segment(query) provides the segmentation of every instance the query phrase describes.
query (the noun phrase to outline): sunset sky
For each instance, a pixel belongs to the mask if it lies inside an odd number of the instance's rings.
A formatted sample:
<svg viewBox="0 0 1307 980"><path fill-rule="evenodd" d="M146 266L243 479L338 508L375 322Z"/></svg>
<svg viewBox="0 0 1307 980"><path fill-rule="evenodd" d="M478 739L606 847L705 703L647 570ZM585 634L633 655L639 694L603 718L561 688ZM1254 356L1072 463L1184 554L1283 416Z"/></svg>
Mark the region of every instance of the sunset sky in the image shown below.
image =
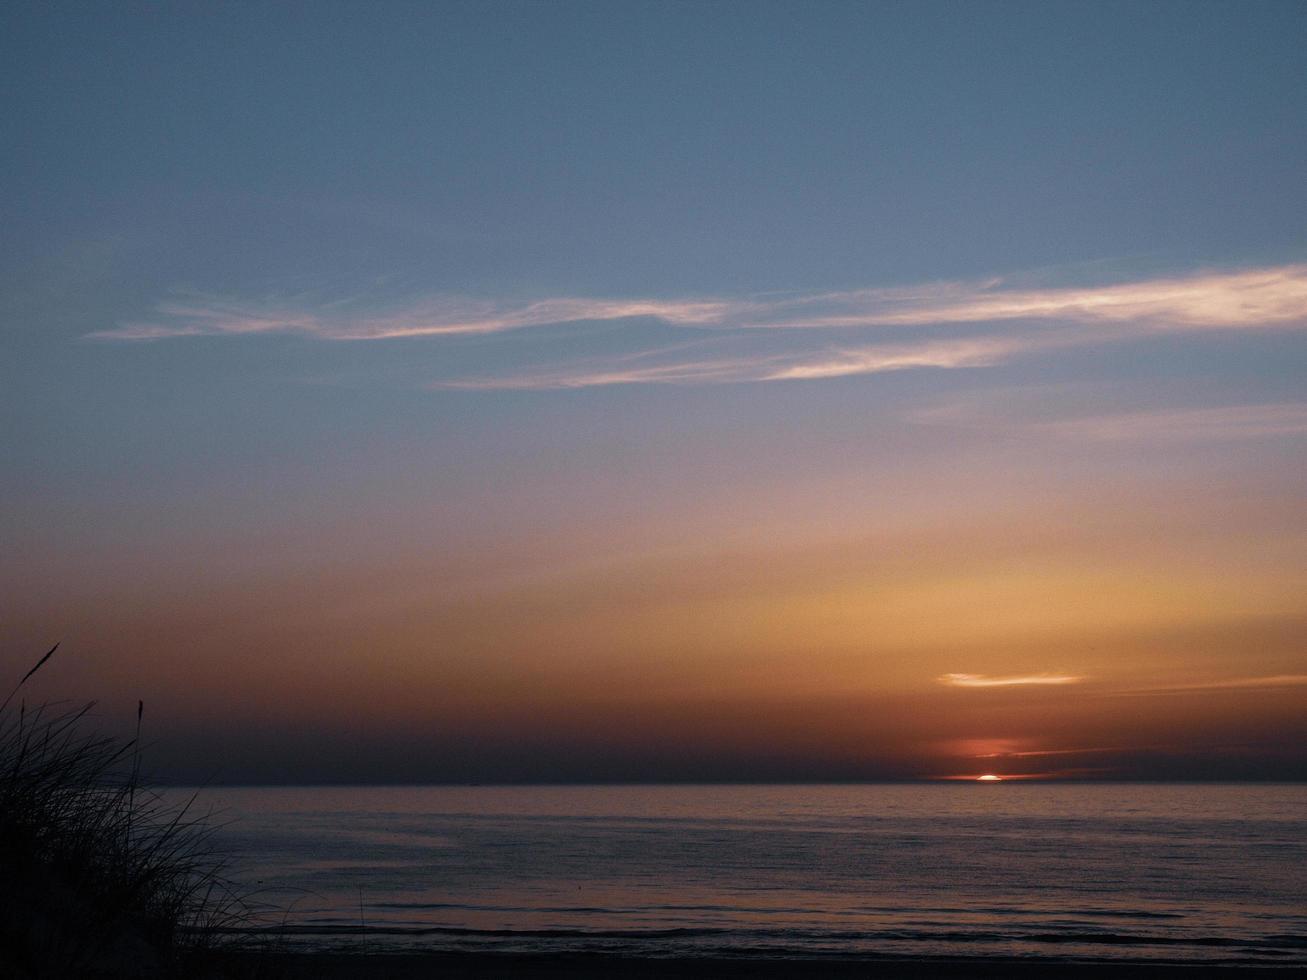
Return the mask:
<svg viewBox="0 0 1307 980"><path fill-rule="evenodd" d="M0 23L0 670L14 680L58 639L64 643L28 698L99 698L98 718L125 726L143 697L156 767L175 778L238 782L919 779L990 773L1058 778L1307 779L1307 4L1185 3L562 3L4 4Z"/></svg>

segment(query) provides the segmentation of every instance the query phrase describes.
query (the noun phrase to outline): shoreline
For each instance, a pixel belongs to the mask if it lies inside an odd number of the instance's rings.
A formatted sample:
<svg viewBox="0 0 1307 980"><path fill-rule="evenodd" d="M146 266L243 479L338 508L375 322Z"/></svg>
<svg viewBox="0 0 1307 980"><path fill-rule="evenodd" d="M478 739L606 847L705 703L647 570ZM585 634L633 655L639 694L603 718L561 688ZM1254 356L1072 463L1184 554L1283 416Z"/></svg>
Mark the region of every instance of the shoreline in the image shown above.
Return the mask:
<svg viewBox="0 0 1307 980"><path fill-rule="evenodd" d="M287 980L418 980L422 978L588 978L615 977L657 980L674 977L777 980L807 977L895 980L1037 980L1060 978L1071 980L1198 980L1259 977L1271 980L1307 977L1307 966L1225 961L1185 963L1176 961L1019 959L1001 958L900 958L844 957L779 959L775 958L637 957L618 955L559 953L555 954L414 952L253 952L231 954L235 958Z"/></svg>

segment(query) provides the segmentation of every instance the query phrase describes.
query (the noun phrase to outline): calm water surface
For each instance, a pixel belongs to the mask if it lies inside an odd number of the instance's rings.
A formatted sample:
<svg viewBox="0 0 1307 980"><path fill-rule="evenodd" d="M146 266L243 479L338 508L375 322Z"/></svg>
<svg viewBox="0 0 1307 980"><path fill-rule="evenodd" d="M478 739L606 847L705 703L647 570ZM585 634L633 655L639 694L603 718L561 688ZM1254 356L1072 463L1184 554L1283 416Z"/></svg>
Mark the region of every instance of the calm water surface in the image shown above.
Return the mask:
<svg viewBox="0 0 1307 980"><path fill-rule="evenodd" d="M288 911L284 928L286 942L319 947L526 951L598 950L649 955L993 955L1307 963L1307 786L1026 785L1022 784L907 786L459 787L214 789L203 794L228 822L221 841L236 856L239 876Z"/></svg>

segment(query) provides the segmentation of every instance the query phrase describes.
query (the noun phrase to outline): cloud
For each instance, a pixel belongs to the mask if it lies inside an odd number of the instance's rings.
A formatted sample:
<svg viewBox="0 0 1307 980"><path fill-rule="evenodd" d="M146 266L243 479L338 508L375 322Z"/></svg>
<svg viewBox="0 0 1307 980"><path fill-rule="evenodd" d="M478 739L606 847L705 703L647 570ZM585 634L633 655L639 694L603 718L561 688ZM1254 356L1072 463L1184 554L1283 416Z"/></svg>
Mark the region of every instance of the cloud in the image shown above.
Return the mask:
<svg viewBox="0 0 1307 980"><path fill-rule="evenodd" d="M1019 751L983 753L972 757L979 759L1019 759L1058 756L1080 756L1094 754L1121 754L1154 749L1158 747L1145 745L1146 746L1120 746Z"/></svg>
<svg viewBox="0 0 1307 980"><path fill-rule="evenodd" d="M910 290L867 290L821 296L833 306L846 307L845 312L805 318L782 318L778 325L824 327L954 324L1032 319L1084 323L1137 323L1164 328L1260 327L1307 321L1307 263L1230 272L1206 272L1182 277L1162 278L1129 283L1070 288L1008 289L1000 279L970 284L951 283ZM789 303L793 307L818 301L816 297Z"/></svg>
<svg viewBox="0 0 1307 980"><path fill-rule="evenodd" d="M1172 411L1129 413L1036 423L1033 427L1061 436L1094 441L1216 441L1307 434L1307 403L1298 402L1218 407Z"/></svg>
<svg viewBox="0 0 1307 980"><path fill-rule="evenodd" d="M1119 693L1126 696L1172 695L1199 692L1233 692L1249 690L1270 690L1286 688L1307 687L1307 675L1289 674L1224 679L1124 691Z"/></svg>
<svg viewBox="0 0 1307 980"><path fill-rule="evenodd" d="M1020 341L1005 339L983 339L835 348L810 352L671 361L651 365L634 363L638 358L619 358L605 364L590 362L515 375L478 377L435 382L430 386L439 389L489 390L528 390L573 389L626 384L693 384L822 379L921 368L957 368L989 366L1023 347Z"/></svg>
<svg viewBox="0 0 1307 980"><path fill-rule="evenodd" d="M760 380L789 380L829 378L922 367L953 368L991 366L1009 355L1034 345L1014 338L1001 339L972 339L902 346L884 345L837 351L803 361L765 375Z"/></svg>
<svg viewBox="0 0 1307 980"><path fill-rule="evenodd" d="M992 393L909 413L906 418L920 424L1048 435L1077 441L1134 443L1143 442L1209 442L1307 435L1307 402L1286 402L1100 414L1048 419L1016 417L1011 402L1019 402L1020 392L1007 391L1000 406ZM1047 411L1047 406L1028 405L1026 415Z"/></svg>
<svg viewBox="0 0 1307 980"><path fill-rule="evenodd" d="M126 341L153 341L177 337L294 334L335 341L377 341L403 338L487 334L569 322L653 318L672 325L706 329L837 329L970 324L992 322L1032 321L1089 324L1129 324L1156 330L1273 327L1307 323L1307 263L1231 271L1207 271L1185 276L1070 288L1018 289L1001 280L932 283L906 288L874 288L832 292L741 297L636 298L622 299L558 297L521 302L443 297L409 304L395 311L368 313L349 312L331 305L261 304L201 297L159 304L152 317L92 333L93 338Z"/></svg>
<svg viewBox="0 0 1307 980"><path fill-rule="evenodd" d="M968 688L983 688L1025 686L1056 686L1081 683L1086 677L1074 675L1046 674L997 676L963 673L947 673L936 678L938 683L948 686Z"/></svg>
<svg viewBox="0 0 1307 980"><path fill-rule="evenodd" d="M422 337L489 334L540 326L583 321L601 321L648 317L672 324L708 326L720 322L743 305L709 301L568 299L545 299L521 305L450 298L422 302L394 313L357 315L325 307L304 310L277 304L255 304L215 299L160 303L152 320L123 323L119 327L91 333L87 337L104 340L145 341L179 337L290 334L336 341L372 341Z"/></svg>
<svg viewBox="0 0 1307 980"><path fill-rule="evenodd" d="M256 302L198 296L159 303L151 315L87 335L99 341L158 342L172 338L297 336L325 342L352 343L498 334L584 322L651 321L730 348L731 355L673 357L643 345L634 331L621 335L629 349L613 356L437 380L430 387L467 390L571 389L634 384L693 385L769 381L817 380L904 370L990 367L1032 352L1115 341L1144 333L1307 326L1307 263L1073 288L1015 289L1002 279L802 294L764 294L741 297L611 298L549 297L526 301L473 299L447 296L404 302L359 296L329 302L304 299ZM1211 429L1215 417L1170 415L1049 424L1088 438L1108 439ZM1302 431L1302 409L1280 405L1274 411L1224 417L1232 437L1258 432ZM870 342L857 331L892 330L894 341ZM904 329L930 329L930 339L905 341Z"/></svg>

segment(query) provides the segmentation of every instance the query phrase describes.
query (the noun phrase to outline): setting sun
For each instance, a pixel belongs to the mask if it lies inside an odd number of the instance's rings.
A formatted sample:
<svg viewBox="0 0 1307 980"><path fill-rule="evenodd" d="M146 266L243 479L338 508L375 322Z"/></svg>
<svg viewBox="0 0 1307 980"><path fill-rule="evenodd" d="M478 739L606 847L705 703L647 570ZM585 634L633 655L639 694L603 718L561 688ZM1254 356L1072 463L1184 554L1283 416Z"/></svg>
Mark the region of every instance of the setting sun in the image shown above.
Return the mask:
<svg viewBox="0 0 1307 980"><path fill-rule="evenodd" d="M991 782L1002 781L1002 777L994 774L985 774L978 777L976 781Z"/></svg>

